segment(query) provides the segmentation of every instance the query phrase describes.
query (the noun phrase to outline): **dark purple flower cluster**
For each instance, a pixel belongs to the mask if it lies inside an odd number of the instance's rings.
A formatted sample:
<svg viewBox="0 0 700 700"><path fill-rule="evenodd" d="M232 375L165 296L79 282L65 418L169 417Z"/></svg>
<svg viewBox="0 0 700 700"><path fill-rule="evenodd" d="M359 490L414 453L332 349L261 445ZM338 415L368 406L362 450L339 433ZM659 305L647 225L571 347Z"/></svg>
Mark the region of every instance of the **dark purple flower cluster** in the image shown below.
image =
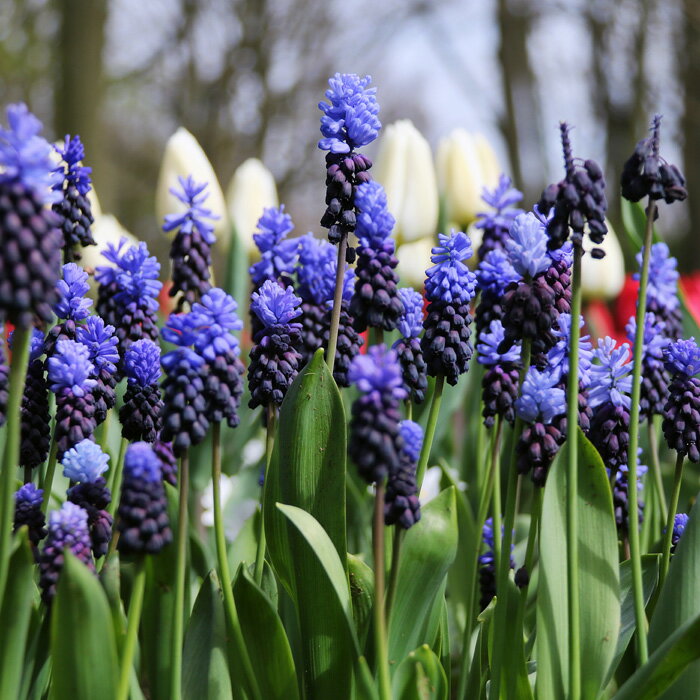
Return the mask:
<svg viewBox="0 0 700 700"><path fill-rule="evenodd" d="M42 510L43 490L39 489L32 483L26 483L14 495L15 502L13 528L15 532L22 526L27 526L29 539L35 551L40 541L46 537L46 519Z"/></svg>
<svg viewBox="0 0 700 700"><path fill-rule="evenodd" d="M161 416L163 405L158 381L161 374L160 363L161 359L159 345L148 339L141 339L131 345L124 357L124 373L127 379L127 387L119 414L119 418L122 425L122 437L130 441L145 441L151 443L155 441L160 432L162 421Z"/></svg>
<svg viewBox="0 0 700 700"><path fill-rule="evenodd" d="M411 401L419 405L424 401L428 386L427 377L427 367L421 346L420 338L423 328L423 298L421 294L410 288L403 288L398 291L404 307L404 313L399 322L398 328L401 336L392 347L396 352L401 368L405 388Z"/></svg>
<svg viewBox="0 0 700 700"><path fill-rule="evenodd" d="M423 431L419 424L409 420L400 421L399 429L403 442L399 457L399 461L395 468L389 471L385 496L384 520L387 527L394 524L403 529L408 529L420 520L421 515L416 480L416 467L421 451L423 440Z"/></svg>
<svg viewBox="0 0 700 700"><path fill-rule="evenodd" d="M629 530L629 472L628 465L624 464L619 466L612 489L613 493L613 505L618 532L624 541L628 536ZM640 493L643 489L642 478L647 471L647 467L638 463L637 468L637 488ZM644 503L638 496L638 523L642 523L644 512ZM609 474L611 471L606 468Z"/></svg>

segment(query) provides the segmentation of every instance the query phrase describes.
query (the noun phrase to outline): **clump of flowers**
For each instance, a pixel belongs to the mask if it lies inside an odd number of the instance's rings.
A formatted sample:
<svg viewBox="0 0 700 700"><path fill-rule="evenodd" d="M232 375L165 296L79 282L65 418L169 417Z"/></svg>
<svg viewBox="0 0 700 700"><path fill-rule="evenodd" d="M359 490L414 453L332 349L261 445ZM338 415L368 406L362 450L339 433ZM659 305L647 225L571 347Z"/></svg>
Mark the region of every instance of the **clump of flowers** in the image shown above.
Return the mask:
<svg viewBox="0 0 700 700"><path fill-rule="evenodd" d="M401 337L391 346L396 352L400 364L405 387L411 401L419 405L424 401L427 390L427 368L421 347L420 336L423 330L423 298L421 294L410 288L400 288L399 293L405 311L399 321L398 327Z"/></svg>
<svg viewBox="0 0 700 700"><path fill-rule="evenodd" d="M42 510L43 491L30 482L25 484L15 492L14 497L15 504L14 509L13 532L24 526L28 527L28 536L36 555L36 548L41 540L47 535L45 514Z"/></svg>
<svg viewBox="0 0 700 700"><path fill-rule="evenodd" d="M492 251L498 249L503 249L511 226L515 217L522 213L522 210L514 206L523 199L523 193L513 187L511 179L501 172L498 184L493 190L484 188L481 196L484 202L494 210L492 211L478 213L476 227L483 230L482 241L478 251L478 256L481 261Z"/></svg>
<svg viewBox="0 0 700 700"><path fill-rule="evenodd" d="M159 345L147 339L141 339L133 344L126 353L124 360L124 370L127 380L127 387L119 416L122 427L122 437L131 441L139 441L154 442L160 432L163 403L158 382L161 374L161 357Z"/></svg>
<svg viewBox="0 0 700 700"><path fill-rule="evenodd" d="M387 526L396 525L402 529L407 530L420 520L421 514L416 482L416 467L421 451L423 440L423 431L419 424L409 420L399 422L399 429L403 442L399 462L394 469L389 472L385 497L384 520Z"/></svg>

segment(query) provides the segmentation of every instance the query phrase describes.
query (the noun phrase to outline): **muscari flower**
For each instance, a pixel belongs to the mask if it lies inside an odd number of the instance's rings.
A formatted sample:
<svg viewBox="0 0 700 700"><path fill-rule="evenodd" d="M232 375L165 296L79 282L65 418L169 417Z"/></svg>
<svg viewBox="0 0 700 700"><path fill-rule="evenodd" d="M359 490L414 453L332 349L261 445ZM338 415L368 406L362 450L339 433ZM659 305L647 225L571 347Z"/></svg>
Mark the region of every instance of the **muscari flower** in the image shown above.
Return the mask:
<svg viewBox="0 0 700 700"><path fill-rule="evenodd" d="M164 481L175 487L177 486L177 459L173 451L172 444L158 439L152 445L153 450L160 460L162 476Z"/></svg>
<svg viewBox="0 0 700 700"><path fill-rule="evenodd" d="M167 503L161 470L161 462L151 446L144 442L136 442L127 449L124 462L123 478L118 513L118 528L120 533L118 548L122 554L157 554L173 539L167 512Z"/></svg>
<svg viewBox="0 0 700 700"><path fill-rule="evenodd" d="M393 344L392 348L397 354L402 373L405 388L411 401L419 404L424 401L427 390L427 368L421 347L420 336L423 330L423 296L411 288L401 288L398 292L404 307L404 313L399 322L398 327L401 337Z"/></svg>
<svg viewBox="0 0 700 700"><path fill-rule="evenodd" d="M55 595L57 585L64 562L65 550L68 550L93 572L94 566L91 554L91 544L88 526L88 515L84 509L71 502L65 502L59 510L52 511L49 516L48 533L39 558L39 586L41 590L43 600L48 606Z"/></svg>
<svg viewBox="0 0 700 700"><path fill-rule="evenodd" d="M61 194L61 199L53 205L53 210L60 218L63 236L64 262L71 262L82 257L76 249L77 246L83 247L96 244L90 228L94 222L91 204L87 195L91 188L90 172L92 168L81 165L85 155L84 147L79 136L66 135L63 146L55 146L55 150L61 157L61 164L54 171L60 175L60 180L52 188Z"/></svg>
<svg viewBox="0 0 700 700"><path fill-rule="evenodd" d="M686 456L693 462L700 462L700 452L698 448L698 440L700 440L700 380L696 375L700 373L700 349L693 338L672 342L665 350L666 367L671 376L668 399L664 408L662 428L670 449L674 449L681 456Z"/></svg>
<svg viewBox="0 0 700 700"><path fill-rule="evenodd" d="M671 551L673 554L687 526L690 517L684 513L677 513L674 517L674 524L673 526Z"/></svg>
<svg viewBox="0 0 700 700"><path fill-rule="evenodd" d="M403 446L401 450L397 467L389 473L386 488L384 514L385 525L389 526L394 524L403 529L408 529L420 520L421 514L416 482L416 467L421 451L423 440L423 430L419 424L409 420L399 422L399 430L403 440Z"/></svg>
<svg viewBox="0 0 700 700"><path fill-rule="evenodd" d="M400 428L400 401L407 397L396 353L382 345L369 347L367 355L358 355L352 362L349 372L349 380L358 386L361 395L353 402L350 427L349 453L358 468L361 477L369 483L382 484L387 476L399 468L404 441Z"/></svg>
<svg viewBox="0 0 700 700"><path fill-rule="evenodd" d="M35 317L49 323L53 317L52 307L58 298L55 286L60 274L62 236L57 215L46 206L56 201L61 195L50 188L57 180L50 155L51 147L41 135L42 123L22 104L14 104L7 107L8 129L0 128L0 265L0 316L17 326L30 327Z"/></svg>
<svg viewBox="0 0 700 700"><path fill-rule="evenodd" d="M616 474L614 482L612 486L614 512L618 531L623 539L628 538L629 528L629 469L627 464L621 464ZM638 459L637 470L637 489L639 493L643 488L642 478L647 471L647 466L640 464ZM640 525L642 523L644 511L644 503L638 496L638 521ZM606 468L609 474L611 469Z"/></svg>
<svg viewBox="0 0 700 700"><path fill-rule="evenodd" d="M504 313L503 300L506 291L511 284L520 281L520 276L514 269L504 248L498 247L488 252L481 260L476 270L477 285L480 295L478 304L476 308L476 320L477 334L480 335L484 329L488 329L493 320L501 321Z"/></svg>
<svg viewBox="0 0 700 700"><path fill-rule="evenodd" d="M45 515L42 510L43 496L43 491L30 482L25 484L15 492L14 497L15 504L14 508L13 533L23 526L27 526L29 539L35 551L38 544L47 535Z"/></svg>
<svg viewBox="0 0 700 700"><path fill-rule="evenodd" d="M426 271L425 287L428 304L421 346L427 366L428 376L444 375L449 384L455 385L460 374L467 371L472 352L469 326L471 322L470 305L476 289L476 277L462 261L472 256L472 249L468 236L462 232L452 231L450 235L438 234L439 244L433 248L431 259L433 266Z"/></svg>
<svg viewBox="0 0 700 700"><path fill-rule="evenodd" d="M287 238L294 228L291 216L284 211L284 204L277 207L266 208L257 223L257 232L252 235L260 254L260 260L252 265L249 270L254 287L258 288L267 280L282 282L285 277L291 277L296 263L298 240Z"/></svg>
<svg viewBox="0 0 700 700"><path fill-rule="evenodd" d="M495 542L492 516L485 521L482 531L482 540L485 550L478 558L479 564L479 579L481 596L479 606L483 610L488 606L491 601L497 594L496 587L496 568L497 564L494 551L495 546ZM511 545L511 556L509 564L511 569L515 568L515 562L512 556L514 545Z"/></svg>
<svg viewBox="0 0 700 700"><path fill-rule="evenodd" d="M478 253L478 258L483 261L487 254L494 250L503 248L512 224L516 216L524 212L515 206L523 198L523 194L512 186L512 180L503 173L499 177L498 185L493 189L483 188L481 198L494 211L478 212L477 217L476 227L484 230L482 240Z"/></svg>
<svg viewBox="0 0 700 700"><path fill-rule="evenodd" d="M169 191L187 207L184 213L166 214L163 226L165 233L178 229L171 245L170 256L172 263L172 286L169 291L171 298L180 295L177 302L179 311L185 303L192 304L210 289L211 245L215 243L214 225L210 222L219 218L203 205L209 195L206 182L198 183L190 176L178 178L179 187L173 188Z"/></svg>

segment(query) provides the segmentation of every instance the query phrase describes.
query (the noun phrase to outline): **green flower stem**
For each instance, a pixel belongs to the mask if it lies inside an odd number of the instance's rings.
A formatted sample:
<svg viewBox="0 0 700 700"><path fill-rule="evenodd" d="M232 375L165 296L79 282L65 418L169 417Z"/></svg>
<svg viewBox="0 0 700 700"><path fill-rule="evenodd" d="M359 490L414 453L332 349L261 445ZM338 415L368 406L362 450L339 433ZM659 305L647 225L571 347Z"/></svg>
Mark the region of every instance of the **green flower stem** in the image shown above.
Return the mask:
<svg viewBox="0 0 700 700"><path fill-rule="evenodd" d="M50 451L45 475L42 484L43 493L42 510L46 514L50 502L53 483L57 461L57 443L54 436L51 442Z"/></svg>
<svg viewBox="0 0 700 700"><path fill-rule="evenodd" d="M375 575L375 597L373 609L374 617L375 652L375 665L377 670L380 700L391 700L391 690L388 660L388 652L384 597L384 589L385 567L384 558L385 554L384 535L384 493L385 487L383 483L377 485L376 490L373 523L373 548Z"/></svg>
<svg viewBox="0 0 700 700"><path fill-rule="evenodd" d="M529 580L532 575L535 546L539 533L539 524L542 510L543 496L543 487L535 487L532 511L531 516L524 565L525 570L528 576L528 585L523 586L520 590L521 594L518 606L518 629L523 623L529 585Z"/></svg>
<svg viewBox="0 0 700 700"><path fill-rule="evenodd" d="M658 437L656 427L651 419L648 419L648 428L649 450L651 458L653 475L656 493L658 498L658 502L661 512L661 518L665 523L668 517L668 506L663 486L661 470L659 458Z"/></svg>
<svg viewBox="0 0 700 700"><path fill-rule="evenodd" d="M437 425L444 386L444 375L438 375L435 380L435 384L423 443L417 467L417 473L416 480L418 492L420 491L430 455Z"/></svg>
<svg viewBox="0 0 700 700"><path fill-rule="evenodd" d="M492 434L491 449L491 464L490 477L492 481L492 520L494 533L494 561L500 561L501 541L500 534L502 530L502 523L501 484L500 461L500 447L502 428L502 421L500 416L496 416L496 426Z"/></svg>
<svg viewBox="0 0 700 700"><path fill-rule="evenodd" d="M649 271L650 252L652 241L653 223L657 204L649 197L647 211L647 219L644 238L642 263L636 314L636 330L633 351L633 363L628 456L628 483L632 486L628 489L629 513L634 514L630 519L629 531L630 556L632 564L632 583L636 626L637 648L637 665L642 666L648 659L647 635L648 625L645 610L642 577L641 557L638 522L636 516L638 509L637 476L637 457L643 347L644 329Z"/></svg>
<svg viewBox="0 0 700 700"><path fill-rule="evenodd" d="M671 552L672 538L675 515L676 515L681 487L684 461L684 456L679 453L677 457L676 462L673 487L671 495L671 500L666 519L666 529L663 540L663 553L659 576L658 590L662 589L669 567Z"/></svg>
<svg viewBox="0 0 700 700"><path fill-rule="evenodd" d="M578 440L579 354L580 330L578 321L581 314L581 263L583 252L581 245L574 245L570 334L569 351L569 367L567 393L567 501L566 505L567 527L567 568L568 590L570 700L579 700L581 692L581 668L579 586L578 526L577 511L578 457Z"/></svg>
<svg viewBox="0 0 700 700"><path fill-rule="evenodd" d="M135 564L135 574L128 613L128 618L126 635L121 662L120 677L116 700L128 700L129 692L129 686L141 615L143 602L146 576L144 556L139 556Z"/></svg>
<svg viewBox="0 0 700 700"><path fill-rule="evenodd" d="M112 496L112 500L109 509L110 514L114 517L117 510L119 499L119 493L121 485L125 455L126 449L129 441L125 438L121 438L119 453L115 467L111 472L108 485Z"/></svg>
<svg viewBox="0 0 700 700"><path fill-rule="evenodd" d="M405 400L406 418L408 420L412 420L413 412L413 404L411 400L409 399Z"/></svg>
<svg viewBox="0 0 700 700"><path fill-rule="evenodd" d="M109 439L109 430L112 418L113 409L108 409L105 419L101 426L100 432L100 436L98 442L103 452L108 453Z"/></svg>
<svg viewBox="0 0 700 700"><path fill-rule="evenodd" d="M336 353L339 324L342 302L343 284L344 280L346 252L348 243L347 234L343 234L339 242L334 297L329 336L329 340L326 357L326 361L332 375L333 374Z"/></svg>
<svg viewBox="0 0 700 700"><path fill-rule="evenodd" d="M18 327L15 331L8 389L6 435L4 458L0 470L0 601L2 598L8 574L12 535L14 509L13 504L13 495L15 490L16 470L19 463L21 432L21 408L29 356L29 343L32 329Z"/></svg>
<svg viewBox="0 0 700 700"><path fill-rule="evenodd" d="M390 620L391 611L397 585L399 569L401 548L403 540L404 530L397 525L394 525L391 568L390 576L385 605L386 609L386 621Z"/></svg>
<svg viewBox="0 0 700 700"><path fill-rule="evenodd" d="M172 651L171 680L170 697L174 700L181 700L182 694L182 666L184 619L185 582L187 569L187 542L189 526L188 517L189 473L189 455L187 451L180 458L180 467L178 475L179 493L177 540L176 541L176 569Z"/></svg>
<svg viewBox="0 0 700 700"><path fill-rule="evenodd" d="M261 586L263 573L266 550L266 539L264 526L263 509L264 498L261 497L261 501L260 518L254 576L257 584ZM276 412L274 404L268 404L267 409L266 459L265 466L265 471L263 483L263 492L266 485L274 444L276 421Z"/></svg>
<svg viewBox="0 0 700 700"><path fill-rule="evenodd" d="M244 639L233 594L224 529L220 487L221 473L221 446L220 423L216 422L213 426L212 433L212 473L213 495L214 525L217 555L226 612L237 654L243 666L246 679L246 688L252 698L261 698L260 692Z"/></svg>

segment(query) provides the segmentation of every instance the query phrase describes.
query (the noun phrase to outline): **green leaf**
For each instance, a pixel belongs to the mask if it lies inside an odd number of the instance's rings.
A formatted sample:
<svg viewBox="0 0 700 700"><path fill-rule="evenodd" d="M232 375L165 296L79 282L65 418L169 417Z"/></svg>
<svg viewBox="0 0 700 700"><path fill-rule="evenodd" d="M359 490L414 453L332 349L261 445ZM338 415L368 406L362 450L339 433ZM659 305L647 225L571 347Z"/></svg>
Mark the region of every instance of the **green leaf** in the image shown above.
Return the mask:
<svg viewBox="0 0 700 700"><path fill-rule="evenodd" d="M33 606L33 593L34 589L33 574L34 560L27 534L27 530L24 526L19 533L17 546L10 558L7 585L0 610L0 628L3 632L0 636L0 698L13 698L18 697Z"/></svg>
<svg viewBox="0 0 700 700"><path fill-rule="evenodd" d="M392 697L396 700L446 700L448 696L448 689L447 678L438 658L432 650L426 645L422 646L411 652L397 667L392 680Z"/></svg>
<svg viewBox="0 0 700 700"><path fill-rule="evenodd" d="M648 638L650 653L659 648L672 634L689 620L696 618L700 613L700 589L697 584L700 579L700 509L697 502L691 512L687 526L672 558L668 574L658 600L651 622ZM673 686L666 697L687 698L694 697L700 684L700 664L693 664Z"/></svg>
<svg viewBox="0 0 700 700"><path fill-rule="evenodd" d="M642 206L638 203L634 203L630 202L624 198L621 198L621 212L624 230L635 252L642 248L644 235L646 226L646 215Z"/></svg>
<svg viewBox="0 0 700 700"><path fill-rule="evenodd" d="M49 696L58 700L68 698L75 700L92 700L112 697L118 682L118 665L116 648L109 605L105 594L93 573L67 550L52 606L51 635L51 652L53 663L53 679Z"/></svg>
<svg viewBox="0 0 700 700"><path fill-rule="evenodd" d="M423 508L421 520L407 531L402 549L397 587L389 621L388 646L390 663L398 662L419 645L433 642L436 628L432 629L432 638L428 639L423 636L431 630L426 629L430 614L433 610L438 592L442 589L448 569L454 561L457 549L458 534L455 486L443 491ZM436 619L438 625L441 609L438 605Z"/></svg>
<svg viewBox="0 0 700 700"><path fill-rule="evenodd" d="M374 571L360 559L349 553L347 557L348 563L350 588L353 610L353 615L360 648L364 649L372 618L372 612L374 601Z"/></svg>
<svg viewBox="0 0 700 700"><path fill-rule="evenodd" d="M582 678L582 698L594 698L598 696L614 655L620 626L619 579L617 535L610 488L603 463L596 450L579 429L578 480L577 510L579 545L579 579L581 634L581 655L585 668ZM537 697L565 697L569 679L568 654L569 641L567 559L567 519L566 515L567 461L564 451L550 469L545 489L540 535L539 588L537 598Z"/></svg>
<svg viewBox="0 0 700 700"><path fill-rule="evenodd" d="M632 581L631 560L626 560L620 564L621 626L614 657L606 677L606 685L611 681L635 631L636 627ZM660 555L656 554L642 555L642 576L645 606L649 601L657 584Z"/></svg>
<svg viewBox="0 0 700 700"><path fill-rule="evenodd" d="M225 617L219 582L215 572L211 571L202 583L191 614L185 635L183 654L183 698L195 700L202 698L223 699L232 697L231 679L227 661L227 638Z"/></svg>
<svg viewBox="0 0 700 700"><path fill-rule="evenodd" d="M700 656L700 614L675 631L661 644L648 660L622 687L614 697L614 700L653 700L660 697L666 690L665 697L681 700L697 697L697 686L692 687L681 682L673 683L683 674L680 680L684 682L689 673L685 670L692 662L692 670L698 666L697 660ZM686 688L690 688L690 694L683 694Z"/></svg>
<svg viewBox="0 0 700 700"><path fill-rule="evenodd" d="M489 674L490 665L489 646L489 641L496 603L496 598L492 598L489 604L476 619L479 624L479 631L471 662L466 690L464 698L482 698Z"/></svg>
<svg viewBox="0 0 700 700"><path fill-rule="evenodd" d="M502 682L507 689L506 697L514 697L520 700L529 700L533 697L528 675L525 656L523 632L521 626L515 624L509 626L505 641L505 657L508 661L505 671L506 676ZM519 589L515 585L514 581L509 578L507 594L505 600L507 607L507 620L517 620L519 602L521 594ZM501 602L497 599L497 606Z"/></svg>
<svg viewBox="0 0 700 700"><path fill-rule="evenodd" d="M331 539L311 514L295 506L276 504L277 508L289 522L288 540L290 548L294 553L293 586L291 594L297 606L304 667L303 672L307 698L350 698L353 665L360 653L353 623L351 599L346 573Z"/></svg>
<svg viewBox="0 0 700 700"><path fill-rule="evenodd" d="M353 697L357 700L379 700L379 698L377 686L364 656L358 657L356 679L356 687Z"/></svg>

